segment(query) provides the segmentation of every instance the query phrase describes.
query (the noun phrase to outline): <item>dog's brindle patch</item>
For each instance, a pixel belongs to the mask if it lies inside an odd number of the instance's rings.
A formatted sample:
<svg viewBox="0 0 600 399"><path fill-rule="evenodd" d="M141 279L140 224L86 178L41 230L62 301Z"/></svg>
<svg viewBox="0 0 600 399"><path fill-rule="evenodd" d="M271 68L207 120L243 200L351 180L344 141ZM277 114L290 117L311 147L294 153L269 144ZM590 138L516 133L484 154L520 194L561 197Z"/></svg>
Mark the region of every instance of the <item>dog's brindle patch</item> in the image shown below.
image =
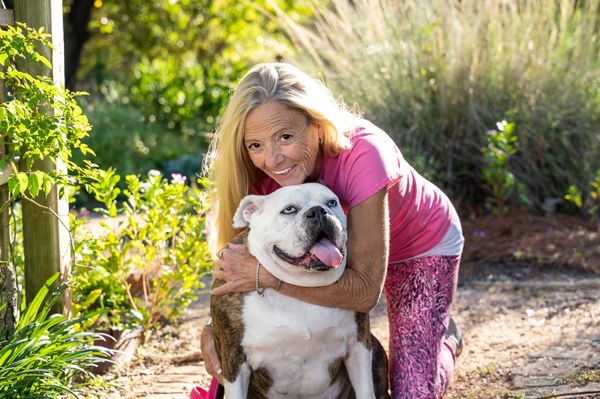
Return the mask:
<svg viewBox="0 0 600 399"><path fill-rule="evenodd" d="M363 344L367 349L371 350L372 348L371 342L370 325L370 321L368 313L356 312L355 317L356 322L357 326L357 341Z"/></svg>
<svg viewBox="0 0 600 399"><path fill-rule="evenodd" d="M250 381L248 392L248 398L267 399L267 395L269 390L273 384L273 381L267 369L262 367L252 371Z"/></svg>
<svg viewBox="0 0 600 399"><path fill-rule="evenodd" d="M230 311L230 309L243 309L244 297L250 293L231 293L219 296L211 296L211 304L210 308L214 326L217 349L221 357L223 373L224 378L229 381L234 381L239 374L241 365L247 361L245 352L241 344L244 333L244 325L242 313L237 311ZM260 388L267 392L272 385L272 380L265 370L253 370L251 379L256 378ZM247 236L247 229L233 239L230 243L239 244L246 244ZM226 281L215 279L213 282L213 288L223 285ZM260 397L256 392L257 398Z"/></svg>

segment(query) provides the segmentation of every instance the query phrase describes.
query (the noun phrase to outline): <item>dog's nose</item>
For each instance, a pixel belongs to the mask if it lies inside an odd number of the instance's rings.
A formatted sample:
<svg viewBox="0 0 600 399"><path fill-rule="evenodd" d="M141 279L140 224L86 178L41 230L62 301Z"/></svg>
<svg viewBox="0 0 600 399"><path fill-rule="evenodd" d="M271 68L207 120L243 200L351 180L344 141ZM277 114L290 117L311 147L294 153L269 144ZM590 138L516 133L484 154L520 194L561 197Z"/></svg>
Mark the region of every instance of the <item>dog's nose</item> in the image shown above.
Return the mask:
<svg viewBox="0 0 600 399"><path fill-rule="evenodd" d="M321 220L323 217L329 213L329 211L325 208L321 206L314 206L306 211L305 216L305 218L310 219L316 219Z"/></svg>

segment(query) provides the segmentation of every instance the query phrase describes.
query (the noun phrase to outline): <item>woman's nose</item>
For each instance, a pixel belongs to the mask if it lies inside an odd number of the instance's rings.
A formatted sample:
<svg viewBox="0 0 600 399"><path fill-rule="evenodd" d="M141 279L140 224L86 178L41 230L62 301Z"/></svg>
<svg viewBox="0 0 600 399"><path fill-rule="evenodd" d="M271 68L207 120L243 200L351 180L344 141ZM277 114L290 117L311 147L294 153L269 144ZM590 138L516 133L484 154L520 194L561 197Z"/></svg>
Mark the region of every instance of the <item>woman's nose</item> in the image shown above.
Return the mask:
<svg viewBox="0 0 600 399"><path fill-rule="evenodd" d="M266 161L265 161L267 169L268 168L274 168L278 166L283 161L284 157L280 151L277 147L278 146L270 146L267 152Z"/></svg>

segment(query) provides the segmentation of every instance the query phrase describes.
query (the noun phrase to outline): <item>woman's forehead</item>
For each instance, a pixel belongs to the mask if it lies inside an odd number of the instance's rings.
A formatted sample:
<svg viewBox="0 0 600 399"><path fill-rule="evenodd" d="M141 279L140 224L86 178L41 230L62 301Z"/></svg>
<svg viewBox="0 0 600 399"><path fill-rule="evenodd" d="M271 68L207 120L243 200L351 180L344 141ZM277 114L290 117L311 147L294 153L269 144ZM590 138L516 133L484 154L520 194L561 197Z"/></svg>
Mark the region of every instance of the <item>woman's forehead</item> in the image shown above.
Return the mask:
<svg viewBox="0 0 600 399"><path fill-rule="evenodd" d="M269 135L277 132L282 129L299 128L303 127L306 122L306 118L305 114L298 110L293 109L285 105L275 102L269 102L260 105L251 111L246 118L244 137L247 137L266 134Z"/></svg>

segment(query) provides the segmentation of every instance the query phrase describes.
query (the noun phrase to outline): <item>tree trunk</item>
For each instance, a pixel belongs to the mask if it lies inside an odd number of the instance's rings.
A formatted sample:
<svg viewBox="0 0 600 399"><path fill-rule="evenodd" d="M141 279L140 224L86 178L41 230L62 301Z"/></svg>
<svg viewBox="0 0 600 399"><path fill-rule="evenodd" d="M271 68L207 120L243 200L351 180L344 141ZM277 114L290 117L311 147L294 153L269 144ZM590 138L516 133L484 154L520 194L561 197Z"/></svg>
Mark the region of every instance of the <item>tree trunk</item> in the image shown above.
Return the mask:
<svg viewBox="0 0 600 399"><path fill-rule="evenodd" d="M91 37L88 27L92 9L93 9L94 0L73 0L69 13L65 17L65 82L65 86L70 90L74 91L77 83L77 72L79 68L82 50L84 45Z"/></svg>

